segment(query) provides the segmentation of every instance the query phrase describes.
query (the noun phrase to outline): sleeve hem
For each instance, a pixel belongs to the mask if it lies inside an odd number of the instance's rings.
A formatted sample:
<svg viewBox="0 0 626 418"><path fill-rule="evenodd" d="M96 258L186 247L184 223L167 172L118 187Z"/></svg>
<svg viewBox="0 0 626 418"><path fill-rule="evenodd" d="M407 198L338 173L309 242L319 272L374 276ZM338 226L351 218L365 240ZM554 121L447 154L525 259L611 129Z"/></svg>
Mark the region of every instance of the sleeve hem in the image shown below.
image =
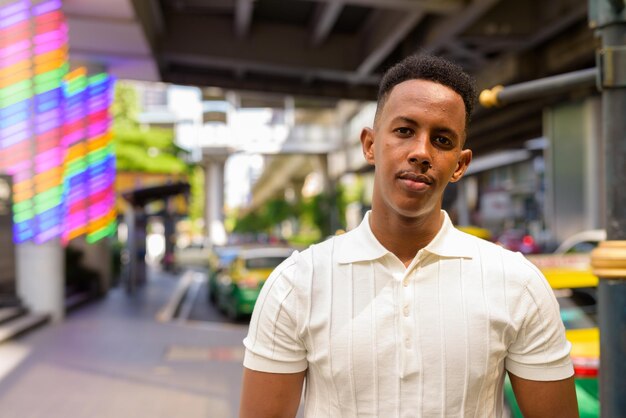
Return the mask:
<svg viewBox="0 0 626 418"><path fill-rule="evenodd" d="M515 362L510 359L506 359L505 366L506 370L515 375L524 379L540 381L553 381L566 379L574 375L574 369L570 361L560 365L537 365L531 366Z"/></svg>
<svg viewBox="0 0 626 418"><path fill-rule="evenodd" d="M296 361L291 361L287 362L270 359L257 355L246 348L245 352L243 364L246 368L257 371L272 373L297 373L306 370L308 366L308 362L304 359Z"/></svg>

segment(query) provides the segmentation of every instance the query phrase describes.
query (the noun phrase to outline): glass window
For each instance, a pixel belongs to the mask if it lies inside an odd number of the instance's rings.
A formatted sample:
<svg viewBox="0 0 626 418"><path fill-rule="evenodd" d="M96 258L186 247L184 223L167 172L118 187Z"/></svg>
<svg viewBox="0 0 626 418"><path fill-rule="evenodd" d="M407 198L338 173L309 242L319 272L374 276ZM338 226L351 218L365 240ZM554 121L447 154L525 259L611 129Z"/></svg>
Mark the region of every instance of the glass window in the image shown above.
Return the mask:
<svg viewBox="0 0 626 418"><path fill-rule="evenodd" d="M596 241L586 241L577 243L565 252L568 254L589 253L598 246L598 242Z"/></svg>
<svg viewBox="0 0 626 418"><path fill-rule="evenodd" d="M265 269L274 268L280 264L280 263L286 259L286 257L257 257L255 258L250 258L245 260L245 264L247 269Z"/></svg>

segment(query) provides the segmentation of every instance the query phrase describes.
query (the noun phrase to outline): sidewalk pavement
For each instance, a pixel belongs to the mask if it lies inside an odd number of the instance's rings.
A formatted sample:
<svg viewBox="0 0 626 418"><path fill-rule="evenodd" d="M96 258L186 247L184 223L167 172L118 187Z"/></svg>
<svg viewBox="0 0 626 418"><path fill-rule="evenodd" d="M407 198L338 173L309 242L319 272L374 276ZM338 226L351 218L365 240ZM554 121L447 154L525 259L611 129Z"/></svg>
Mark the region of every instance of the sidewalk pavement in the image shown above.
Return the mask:
<svg viewBox="0 0 626 418"><path fill-rule="evenodd" d="M242 368L242 341L247 330L246 325L228 325L216 323L193 324L157 321L156 317L175 290L179 276L151 271L147 284L134 295L127 295L120 286L110 290L107 297L70 313L64 322L45 326L13 341L0 345L0 418L173 418L228 418L237 417Z"/></svg>

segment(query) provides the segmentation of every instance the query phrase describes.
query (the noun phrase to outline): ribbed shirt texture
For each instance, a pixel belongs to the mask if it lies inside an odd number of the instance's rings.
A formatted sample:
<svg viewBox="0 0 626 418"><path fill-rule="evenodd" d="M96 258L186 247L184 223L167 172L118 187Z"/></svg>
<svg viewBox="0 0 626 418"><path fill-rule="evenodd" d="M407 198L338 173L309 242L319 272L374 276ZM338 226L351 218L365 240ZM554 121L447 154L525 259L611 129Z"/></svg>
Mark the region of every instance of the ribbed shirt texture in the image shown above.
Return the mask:
<svg viewBox="0 0 626 418"><path fill-rule="evenodd" d="M277 268L267 281L255 306L248 334L244 341L246 349L244 366L253 370L277 373L292 373L307 370L305 389L305 418L330 417L499 417L502 413L505 369L522 378L534 380L561 380L574 374L569 355L571 345L566 339L556 300L543 275L523 256L457 230L443 211L445 220L436 238L418 252L408 268L376 240L369 226L369 212L358 228L294 254Z"/></svg>

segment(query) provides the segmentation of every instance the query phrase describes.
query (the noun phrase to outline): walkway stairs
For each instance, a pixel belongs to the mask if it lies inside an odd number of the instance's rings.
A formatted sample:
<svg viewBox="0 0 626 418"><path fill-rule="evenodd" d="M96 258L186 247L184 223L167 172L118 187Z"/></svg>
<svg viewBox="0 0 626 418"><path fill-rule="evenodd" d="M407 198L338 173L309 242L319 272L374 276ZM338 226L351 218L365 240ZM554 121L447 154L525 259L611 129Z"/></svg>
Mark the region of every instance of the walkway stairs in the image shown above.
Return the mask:
<svg viewBox="0 0 626 418"><path fill-rule="evenodd" d="M0 307L0 343L5 342L19 335L46 323L50 318L48 314L34 313L29 312L27 309L20 305L14 305L16 306Z"/></svg>

